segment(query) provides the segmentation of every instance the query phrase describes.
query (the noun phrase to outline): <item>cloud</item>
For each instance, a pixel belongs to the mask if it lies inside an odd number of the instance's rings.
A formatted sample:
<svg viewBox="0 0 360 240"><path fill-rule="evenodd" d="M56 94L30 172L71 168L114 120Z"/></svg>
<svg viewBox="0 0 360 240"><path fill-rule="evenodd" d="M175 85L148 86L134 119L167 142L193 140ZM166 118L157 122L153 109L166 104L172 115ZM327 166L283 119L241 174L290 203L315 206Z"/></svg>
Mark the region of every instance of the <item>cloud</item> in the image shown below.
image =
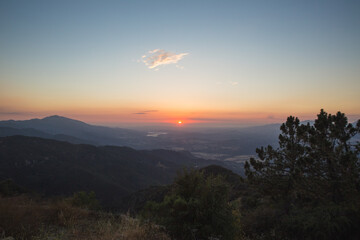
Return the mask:
<svg viewBox="0 0 360 240"><path fill-rule="evenodd" d="M238 85L240 83L233 81L231 81L230 84L234 86Z"/></svg>
<svg viewBox="0 0 360 240"><path fill-rule="evenodd" d="M148 52L148 55L144 55L142 56L142 60L149 69L153 69L159 66L169 64L175 64L179 61L184 58L184 56L188 55L188 53L181 53L177 54L160 49L155 49Z"/></svg>
<svg viewBox="0 0 360 240"><path fill-rule="evenodd" d="M134 114L142 115L145 114L156 112L158 112L158 110L147 110L145 111L144 111L133 113Z"/></svg>

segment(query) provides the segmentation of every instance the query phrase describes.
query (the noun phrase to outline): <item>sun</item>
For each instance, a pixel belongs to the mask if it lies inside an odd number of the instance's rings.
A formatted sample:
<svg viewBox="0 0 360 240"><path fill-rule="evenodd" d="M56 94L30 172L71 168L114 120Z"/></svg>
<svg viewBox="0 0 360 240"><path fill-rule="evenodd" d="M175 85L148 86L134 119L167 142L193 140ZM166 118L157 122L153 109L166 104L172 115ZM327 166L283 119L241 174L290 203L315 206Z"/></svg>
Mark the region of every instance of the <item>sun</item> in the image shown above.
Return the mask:
<svg viewBox="0 0 360 240"><path fill-rule="evenodd" d="M178 124L181 125L182 123L181 119L180 121L179 119Z"/></svg>

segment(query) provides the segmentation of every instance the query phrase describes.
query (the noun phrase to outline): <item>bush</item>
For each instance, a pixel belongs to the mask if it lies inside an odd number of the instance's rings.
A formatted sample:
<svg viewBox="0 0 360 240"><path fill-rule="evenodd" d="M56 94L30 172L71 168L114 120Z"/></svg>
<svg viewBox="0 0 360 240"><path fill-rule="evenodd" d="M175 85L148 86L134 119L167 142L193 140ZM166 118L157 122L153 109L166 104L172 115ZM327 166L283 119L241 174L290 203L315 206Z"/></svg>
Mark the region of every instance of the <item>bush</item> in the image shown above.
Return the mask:
<svg viewBox="0 0 360 240"><path fill-rule="evenodd" d="M228 239L232 239L234 232L234 217L228 202L229 194L229 186L223 181L221 177L212 177L214 176L205 177L203 173L195 170L189 171L184 170L182 174L177 177L171 191L164 199L161 203L148 202L142 214L144 218L153 220L159 224L165 226L166 230L176 239L206 239L211 238Z"/></svg>

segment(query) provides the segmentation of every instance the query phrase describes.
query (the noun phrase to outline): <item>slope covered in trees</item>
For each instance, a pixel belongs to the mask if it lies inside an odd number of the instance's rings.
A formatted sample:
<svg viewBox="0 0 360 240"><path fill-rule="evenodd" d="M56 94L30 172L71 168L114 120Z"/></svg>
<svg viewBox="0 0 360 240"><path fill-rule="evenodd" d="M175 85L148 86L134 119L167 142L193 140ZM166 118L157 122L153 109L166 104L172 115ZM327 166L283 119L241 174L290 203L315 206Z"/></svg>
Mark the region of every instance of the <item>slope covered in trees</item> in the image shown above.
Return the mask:
<svg viewBox="0 0 360 240"><path fill-rule="evenodd" d="M126 147L105 146L101 147L81 144L77 145L59 141L39 138L18 136L0 138L0 180L11 179L17 184L31 190L48 196L59 195L67 196L79 191L94 191L103 205L110 208L120 208L122 205L121 201L124 196L141 189L154 185L163 185L171 183L178 170L184 167L206 166L216 163L221 164L221 162L196 158L186 152L178 152L167 150L145 150L141 151Z"/></svg>
<svg viewBox="0 0 360 240"><path fill-rule="evenodd" d="M252 199L253 205L244 210L245 225L250 234L256 235L260 232L267 236L274 236L278 239L358 239L360 235L360 163L359 159L360 149L359 142L355 143L351 140L360 130L360 121L355 125L349 124L345 115L339 112L335 115L328 114L321 109L314 124L300 124L299 119L291 116L287 120L281 127L282 132L279 137L279 148L275 149L270 146L257 149L258 159L252 159L244 165L249 182L258 192L257 198Z"/></svg>

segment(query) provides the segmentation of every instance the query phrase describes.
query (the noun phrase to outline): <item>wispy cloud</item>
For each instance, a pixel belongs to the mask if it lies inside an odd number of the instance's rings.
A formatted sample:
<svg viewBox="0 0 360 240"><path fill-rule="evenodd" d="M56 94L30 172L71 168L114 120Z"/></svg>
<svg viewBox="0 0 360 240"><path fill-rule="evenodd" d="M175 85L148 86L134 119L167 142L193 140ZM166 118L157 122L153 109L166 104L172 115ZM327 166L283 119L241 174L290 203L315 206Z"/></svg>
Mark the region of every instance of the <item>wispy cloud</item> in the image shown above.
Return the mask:
<svg viewBox="0 0 360 240"><path fill-rule="evenodd" d="M175 64L179 61L184 58L184 56L188 55L190 53L181 53L177 54L170 52L168 52L162 49L156 49L149 51L147 55L142 55L142 60L149 69L153 69L159 66L169 64Z"/></svg>
<svg viewBox="0 0 360 240"><path fill-rule="evenodd" d="M142 115L145 114L156 112L158 112L158 110L147 110L145 111L144 111L133 113L134 114Z"/></svg>

